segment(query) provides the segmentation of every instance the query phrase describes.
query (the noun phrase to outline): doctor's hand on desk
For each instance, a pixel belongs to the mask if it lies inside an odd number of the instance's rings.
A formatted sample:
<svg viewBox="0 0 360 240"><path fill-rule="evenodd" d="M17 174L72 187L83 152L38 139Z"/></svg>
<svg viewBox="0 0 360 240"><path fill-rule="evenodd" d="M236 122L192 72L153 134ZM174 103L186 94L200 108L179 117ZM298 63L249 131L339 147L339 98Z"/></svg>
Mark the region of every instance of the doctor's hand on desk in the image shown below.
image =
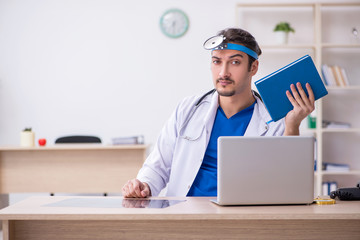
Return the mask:
<svg viewBox="0 0 360 240"><path fill-rule="evenodd" d="M122 189L122 193L123 197L128 198L145 198L151 196L151 191L147 183L139 181L138 179L133 179L131 180L130 180L124 185Z"/></svg>
<svg viewBox="0 0 360 240"><path fill-rule="evenodd" d="M291 94L290 91L285 92L287 96L294 108L286 115L285 120L285 131L284 135L299 135L299 128L302 121L304 119L315 109L315 99L314 94L309 83L306 83L306 88L309 95L308 97L303 88L299 82L296 85L296 88L294 84L290 85L291 90Z"/></svg>

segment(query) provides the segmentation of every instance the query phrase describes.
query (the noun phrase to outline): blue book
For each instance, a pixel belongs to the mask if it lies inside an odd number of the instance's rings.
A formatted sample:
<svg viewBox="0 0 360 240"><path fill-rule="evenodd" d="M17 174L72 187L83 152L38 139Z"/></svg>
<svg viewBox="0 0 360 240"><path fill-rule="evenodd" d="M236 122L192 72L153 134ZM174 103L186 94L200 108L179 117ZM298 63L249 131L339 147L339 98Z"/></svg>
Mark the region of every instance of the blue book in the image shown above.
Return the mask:
<svg viewBox="0 0 360 240"><path fill-rule="evenodd" d="M304 84L309 83L314 93L315 99L316 100L328 94L325 86L310 56L306 55L295 61L259 80L255 82L255 84L270 115L273 121L276 121L286 116L287 113L293 109L293 106L285 94L288 89L291 93L290 85L300 82L307 95L309 95Z"/></svg>

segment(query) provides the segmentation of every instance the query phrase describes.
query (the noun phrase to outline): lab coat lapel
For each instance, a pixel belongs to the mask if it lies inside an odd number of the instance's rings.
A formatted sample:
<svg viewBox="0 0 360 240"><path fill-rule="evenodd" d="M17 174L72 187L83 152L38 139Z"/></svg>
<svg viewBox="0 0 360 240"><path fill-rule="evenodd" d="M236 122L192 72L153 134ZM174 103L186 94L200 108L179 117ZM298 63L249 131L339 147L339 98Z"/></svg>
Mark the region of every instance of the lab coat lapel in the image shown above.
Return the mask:
<svg viewBox="0 0 360 240"><path fill-rule="evenodd" d="M219 103L218 102L218 93L215 91L211 96L210 102L210 106L208 111L204 118L204 124L206 132L206 145L208 144L213 126L215 119Z"/></svg>
<svg viewBox="0 0 360 240"><path fill-rule="evenodd" d="M250 122L245 132L244 136L261 136L265 135L268 130L269 126L268 126L267 122L271 120L271 118L267 112L267 111L263 103L259 98L255 96L257 102L255 105L252 117Z"/></svg>

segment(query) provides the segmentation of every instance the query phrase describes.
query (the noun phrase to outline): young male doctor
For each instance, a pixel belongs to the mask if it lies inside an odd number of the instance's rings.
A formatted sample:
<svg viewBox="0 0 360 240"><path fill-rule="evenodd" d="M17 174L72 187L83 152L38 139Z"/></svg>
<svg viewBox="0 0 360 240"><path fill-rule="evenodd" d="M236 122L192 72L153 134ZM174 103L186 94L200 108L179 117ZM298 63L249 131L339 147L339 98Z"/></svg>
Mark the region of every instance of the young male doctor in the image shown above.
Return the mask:
<svg viewBox="0 0 360 240"><path fill-rule="evenodd" d="M122 188L123 197L142 198L150 196L157 196L163 188L167 186L167 196L217 196L217 137L222 136L266 136L299 135L299 127L302 120L314 110L314 96L309 84L303 86L299 84L290 86L291 92L285 92L294 109L288 113L285 118L275 122L271 122L271 118L259 96L251 88L251 79L256 74L259 65L258 56L262 53L253 35L242 29L231 28L220 31L218 35L205 42L204 47L211 50L211 70L215 89L203 95L186 98L178 106L162 130L153 151L146 160L136 179L129 180ZM304 87L308 90L309 97L305 94Z"/></svg>

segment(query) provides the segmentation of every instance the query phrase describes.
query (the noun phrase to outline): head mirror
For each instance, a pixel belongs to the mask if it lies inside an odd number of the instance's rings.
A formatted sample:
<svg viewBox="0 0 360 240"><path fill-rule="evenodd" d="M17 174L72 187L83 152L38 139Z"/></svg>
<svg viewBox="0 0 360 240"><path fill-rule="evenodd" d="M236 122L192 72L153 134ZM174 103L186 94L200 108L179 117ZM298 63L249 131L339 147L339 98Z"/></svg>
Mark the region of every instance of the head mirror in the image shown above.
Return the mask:
<svg viewBox="0 0 360 240"><path fill-rule="evenodd" d="M203 47L207 50L224 50L228 49L231 50L235 50L243 52L247 54L255 59L258 59L258 56L256 52L252 50L245 46L239 44L233 43L227 43L223 41L227 38L222 35L218 35L220 36L215 36L210 38L204 42Z"/></svg>
<svg viewBox="0 0 360 240"><path fill-rule="evenodd" d="M203 45L206 50L211 50L221 45L223 42L225 38L223 35L219 35L221 36L216 36L212 37L205 41Z"/></svg>

